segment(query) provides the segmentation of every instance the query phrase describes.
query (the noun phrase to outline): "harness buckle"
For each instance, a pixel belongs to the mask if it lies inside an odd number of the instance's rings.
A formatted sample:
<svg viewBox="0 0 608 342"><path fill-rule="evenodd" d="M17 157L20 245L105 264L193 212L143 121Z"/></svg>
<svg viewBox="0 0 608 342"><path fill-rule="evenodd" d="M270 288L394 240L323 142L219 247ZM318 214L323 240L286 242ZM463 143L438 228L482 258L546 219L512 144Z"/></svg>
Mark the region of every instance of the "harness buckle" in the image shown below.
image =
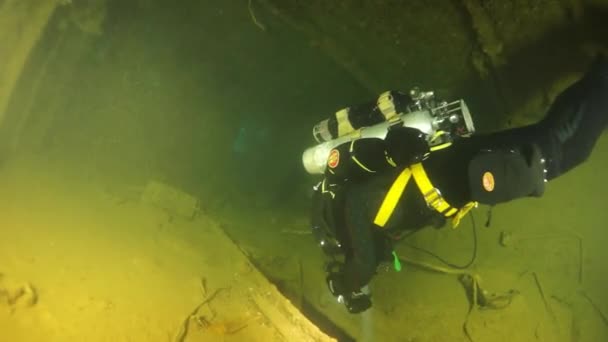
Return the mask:
<svg viewBox="0 0 608 342"><path fill-rule="evenodd" d="M439 189L435 188L433 188L427 192L423 194L424 199L427 204L428 208L434 209L441 205L443 201L443 198Z"/></svg>

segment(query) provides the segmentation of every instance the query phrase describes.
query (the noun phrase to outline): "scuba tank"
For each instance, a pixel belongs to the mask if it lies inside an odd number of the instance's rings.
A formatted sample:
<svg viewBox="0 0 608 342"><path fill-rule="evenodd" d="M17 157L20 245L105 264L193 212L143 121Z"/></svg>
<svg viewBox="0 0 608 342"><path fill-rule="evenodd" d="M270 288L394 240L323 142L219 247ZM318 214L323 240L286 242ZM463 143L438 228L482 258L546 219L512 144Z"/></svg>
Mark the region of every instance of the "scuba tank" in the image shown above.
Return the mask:
<svg viewBox="0 0 608 342"><path fill-rule="evenodd" d="M323 174L332 158L331 152L338 146L360 139L371 138L384 139L391 128L397 126L415 128L424 134L427 144L431 148L447 144L461 137L467 137L474 133L475 129L470 113L466 104L462 99L452 102L438 101L432 91L421 92L418 88L414 88L408 94L392 91L385 92L374 102L355 107L350 107L339 110L327 119L320 122L313 127L313 136L319 144L305 150L302 156L303 166L309 174Z"/></svg>

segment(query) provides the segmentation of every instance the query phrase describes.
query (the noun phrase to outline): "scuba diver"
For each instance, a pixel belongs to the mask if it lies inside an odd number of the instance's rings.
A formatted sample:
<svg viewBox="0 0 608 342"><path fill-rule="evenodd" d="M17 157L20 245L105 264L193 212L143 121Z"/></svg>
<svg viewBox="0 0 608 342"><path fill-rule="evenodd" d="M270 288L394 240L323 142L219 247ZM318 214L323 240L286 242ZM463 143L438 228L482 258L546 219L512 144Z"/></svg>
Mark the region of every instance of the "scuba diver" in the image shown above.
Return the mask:
<svg viewBox="0 0 608 342"><path fill-rule="evenodd" d="M466 214L480 203L491 206L524 197L541 197L545 184L576 167L587 159L608 122L608 58L599 55L583 77L557 96L545 117L535 124L482 135L474 135L474 127L466 104L461 100L449 103L436 100L433 92L425 92L415 89L408 93L387 91L375 101L362 105L343 109L314 127L313 134L320 144L305 151L302 162L309 173L323 174L323 180L314 187L311 226L320 246L331 258L325 267L327 285L332 294L352 313L363 312L372 306L367 287L381 262L393 262L395 269L400 270L399 260L393 249L393 241L427 226L442 227L449 221L454 228Z"/></svg>

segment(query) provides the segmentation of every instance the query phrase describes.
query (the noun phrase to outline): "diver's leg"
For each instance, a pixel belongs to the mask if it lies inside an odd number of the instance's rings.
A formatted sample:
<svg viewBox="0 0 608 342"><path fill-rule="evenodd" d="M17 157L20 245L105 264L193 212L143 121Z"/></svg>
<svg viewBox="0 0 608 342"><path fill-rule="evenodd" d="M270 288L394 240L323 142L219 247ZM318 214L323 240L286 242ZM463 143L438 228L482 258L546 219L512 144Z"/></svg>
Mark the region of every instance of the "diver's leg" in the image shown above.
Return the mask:
<svg viewBox="0 0 608 342"><path fill-rule="evenodd" d="M369 181L351 185L346 195L344 211L344 224L345 236L341 240L345 245L347 252L345 263L343 269L343 276L345 285L349 291L360 291L360 289L369 283L376 271L376 267L381 260L379 258L383 251L379 250L387 246L382 246L380 242L380 232L376 231L372 223L373 215L373 209L378 207L378 202L373 194L378 182L371 180Z"/></svg>

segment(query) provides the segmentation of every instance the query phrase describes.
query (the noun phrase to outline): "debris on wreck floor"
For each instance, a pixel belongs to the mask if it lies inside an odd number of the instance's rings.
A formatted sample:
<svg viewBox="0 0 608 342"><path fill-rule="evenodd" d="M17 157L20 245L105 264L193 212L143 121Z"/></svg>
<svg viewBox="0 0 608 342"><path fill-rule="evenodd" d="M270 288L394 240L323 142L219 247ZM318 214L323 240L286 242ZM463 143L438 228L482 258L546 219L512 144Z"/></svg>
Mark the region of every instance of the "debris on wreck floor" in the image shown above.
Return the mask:
<svg viewBox="0 0 608 342"><path fill-rule="evenodd" d="M335 341L312 323L262 275L214 220L199 212L194 218L167 214L167 201L179 191L156 191L151 202L133 196L129 201L118 201L100 190L98 185L84 182L48 165L41 166L37 161L10 162L0 172L0 222L3 232L0 248L1 271L0 282L0 328L4 341L105 341L110 340L167 341ZM190 211L193 202L189 196L177 196L184 199ZM168 198L161 198L161 193L170 194ZM171 186L165 183L162 188L166 190Z"/></svg>

